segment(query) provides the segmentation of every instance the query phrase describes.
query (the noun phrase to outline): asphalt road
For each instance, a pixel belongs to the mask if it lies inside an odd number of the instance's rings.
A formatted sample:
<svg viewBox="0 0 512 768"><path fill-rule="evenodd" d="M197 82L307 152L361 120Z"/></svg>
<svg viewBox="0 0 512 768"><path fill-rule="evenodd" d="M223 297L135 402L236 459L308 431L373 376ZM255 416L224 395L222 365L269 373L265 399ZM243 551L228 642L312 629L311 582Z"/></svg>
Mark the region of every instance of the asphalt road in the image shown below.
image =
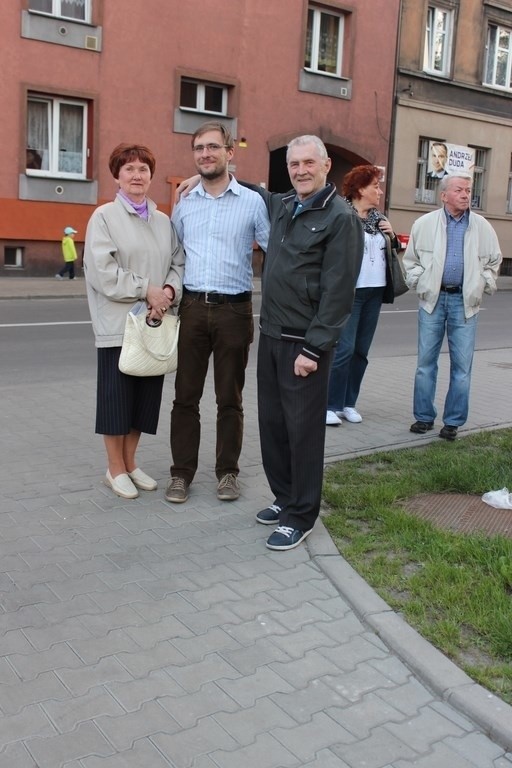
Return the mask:
<svg viewBox="0 0 512 768"><path fill-rule="evenodd" d="M77 297L70 299L22 299L0 300L0 338L2 357L6 362L2 367L3 383L14 383L20 376L30 376L42 381L69 380L80 377L86 370L90 376L91 366L96 366L96 355L86 299ZM416 328L417 298L406 293L392 305L384 305L371 352L371 357L416 356ZM486 299L480 315L477 343L477 350L508 348L510 344L511 292L504 291ZM260 304L260 296L256 294L254 302L255 321L256 327ZM255 365L256 343L251 352L250 369Z"/></svg>

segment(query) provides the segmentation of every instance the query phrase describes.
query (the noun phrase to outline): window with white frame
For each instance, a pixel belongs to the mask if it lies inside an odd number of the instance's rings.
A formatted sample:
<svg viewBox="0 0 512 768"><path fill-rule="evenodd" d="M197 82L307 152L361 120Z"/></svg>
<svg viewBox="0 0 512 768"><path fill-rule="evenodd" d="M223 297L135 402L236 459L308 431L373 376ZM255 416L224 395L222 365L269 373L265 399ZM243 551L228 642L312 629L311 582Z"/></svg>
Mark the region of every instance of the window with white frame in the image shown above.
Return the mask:
<svg viewBox="0 0 512 768"><path fill-rule="evenodd" d="M195 111L220 115L227 115L228 103L228 88L224 85L199 81L187 78L182 78L180 86L180 108Z"/></svg>
<svg viewBox="0 0 512 768"><path fill-rule="evenodd" d="M510 167L508 180L507 199L507 203L506 212L512 214L512 155L511 153L510 163Z"/></svg>
<svg viewBox="0 0 512 768"><path fill-rule="evenodd" d="M344 15L313 6L309 6L308 10L304 67L311 71L340 77L342 73L342 64L344 21Z"/></svg>
<svg viewBox="0 0 512 768"><path fill-rule="evenodd" d="M415 203L429 204L434 205L436 202L437 191L439 179L428 175L429 153L430 143L439 139L423 138L419 140L416 176L415 199Z"/></svg>
<svg viewBox="0 0 512 768"><path fill-rule="evenodd" d="M52 97L34 94L29 94L27 105L26 158L27 175L51 176L86 179L87 119L88 104L78 100Z"/></svg>
<svg viewBox="0 0 512 768"><path fill-rule="evenodd" d="M486 63L484 79L484 84L507 90L512 90L512 29L507 28L500 26L491 24L488 29L486 59Z"/></svg>
<svg viewBox="0 0 512 768"><path fill-rule="evenodd" d="M54 16L87 22L91 21L91 0L29 0L28 6L30 10Z"/></svg>
<svg viewBox="0 0 512 768"><path fill-rule="evenodd" d="M485 202L484 197L486 186L486 172L489 152L488 149L476 147L472 147L475 151L475 163L473 171L472 198L471 203L471 207L475 209L484 209Z"/></svg>
<svg viewBox="0 0 512 768"><path fill-rule="evenodd" d="M453 27L453 11L440 7L428 5L427 20L425 35L424 60L423 69L427 72L447 77L450 73L451 54Z"/></svg>

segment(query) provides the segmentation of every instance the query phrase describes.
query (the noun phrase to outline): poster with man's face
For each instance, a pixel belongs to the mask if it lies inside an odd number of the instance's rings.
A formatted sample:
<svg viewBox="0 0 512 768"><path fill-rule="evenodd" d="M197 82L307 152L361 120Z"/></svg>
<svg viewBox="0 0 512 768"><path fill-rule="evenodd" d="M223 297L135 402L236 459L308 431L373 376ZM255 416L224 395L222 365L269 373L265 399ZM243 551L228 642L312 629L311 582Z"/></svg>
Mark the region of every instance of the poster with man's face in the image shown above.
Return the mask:
<svg viewBox="0 0 512 768"><path fill-rule="evenodd" d="M431 178L442 178L446 175L473 175L475 150L470 147L443 142L437 142L431 141L429 144L429 154L427 170L427 175Z"/></svg>

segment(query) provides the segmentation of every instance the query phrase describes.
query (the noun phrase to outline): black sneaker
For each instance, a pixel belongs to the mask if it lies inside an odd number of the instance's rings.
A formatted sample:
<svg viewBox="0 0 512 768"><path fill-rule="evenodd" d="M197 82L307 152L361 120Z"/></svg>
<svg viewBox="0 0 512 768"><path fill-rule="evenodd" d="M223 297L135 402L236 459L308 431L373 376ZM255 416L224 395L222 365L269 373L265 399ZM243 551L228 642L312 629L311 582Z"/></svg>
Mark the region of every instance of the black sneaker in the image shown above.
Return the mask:
<svg viewBox="0 0 512 768"><path fill-rule="evenodd" d="M278 526L268 539L266 543L267 548L274 550L283 551L295 548L311 533L312 529L304 531L285 526Z"/></svg>
<svg viewBox="0 0 512 768"><path fill-rule="evenodd" d="M282 508L276 504L273 504L268 507L262 510L256 514L256 520L260 523L266 525L274 525L279 522L279 516L282 510Z"/></svg>
<svg viewBox="0 0 512 768"><path fill-rule="evenodd" d="M457 436L458 427L449 425L444 425L441 429L439 433L439 437L451 441L455 440Z"/></svg>
<svg viewBox="0 0 512 768"><path fill-rule="evenodd" d="M424 434L428 431L433 429L434 423L433 421L427 422L419 421L415 421L410 427L411 432L420 434Z"/></svg>

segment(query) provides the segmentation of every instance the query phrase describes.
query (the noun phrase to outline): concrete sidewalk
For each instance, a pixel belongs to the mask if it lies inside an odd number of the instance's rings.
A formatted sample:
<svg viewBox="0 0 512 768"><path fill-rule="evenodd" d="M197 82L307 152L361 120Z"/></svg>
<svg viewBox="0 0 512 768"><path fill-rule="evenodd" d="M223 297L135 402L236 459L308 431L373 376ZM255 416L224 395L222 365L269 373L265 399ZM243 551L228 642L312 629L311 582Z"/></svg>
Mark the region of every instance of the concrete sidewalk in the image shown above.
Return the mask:
<svg viewBox="0 0 512 768"><path fill-rule="evenodd" d="M66 279L58 280L53 277L39 277L35 278L23 277L0 277L0 299L19 298L58 298L81 297L86 295L85 281L80 270L76 271L80 274L73 280ZM504 276L498 278L499 290L512 290L512 277ZM254 281L254 293L260 293L261 280L257 277Z"/></svg>
<svg viewBox="0 0 512 768"><path fill-rule="evenodd" d="M239 501L225 504L216 499L213 467L215 416L211 380L207 383L202 412L203 431L199 472L187 504L170 506L162 499L169 465L168 430L174 380L166 378L159 435L141 440L141 465L159 480L159 490L128 502L116 497L101 483L105 468L101 438L93 434L95 371L43 387L37 382L2 378L2 463L0 469L0 682L0 768L398 768L512 768L512 709L478 686L412 630L365 583L338 554L320 521L305 545L287 553L272 553L263 546L269 531L255 522L254 513L272 500L261 468L256 418L256 389L252 356L245 394L246 428L240 478L243 494ZM327 462L378 450L424 444L437 437L412 435L408 430L415 358L371 358L360 403L364 423L327 430ZM462 433L511 424L512 348L475 353L470 418ZM84 280L0 278L0 297L83 295ZM445 355L440 366L439 392L444 394L448 373Z"/></svg>

